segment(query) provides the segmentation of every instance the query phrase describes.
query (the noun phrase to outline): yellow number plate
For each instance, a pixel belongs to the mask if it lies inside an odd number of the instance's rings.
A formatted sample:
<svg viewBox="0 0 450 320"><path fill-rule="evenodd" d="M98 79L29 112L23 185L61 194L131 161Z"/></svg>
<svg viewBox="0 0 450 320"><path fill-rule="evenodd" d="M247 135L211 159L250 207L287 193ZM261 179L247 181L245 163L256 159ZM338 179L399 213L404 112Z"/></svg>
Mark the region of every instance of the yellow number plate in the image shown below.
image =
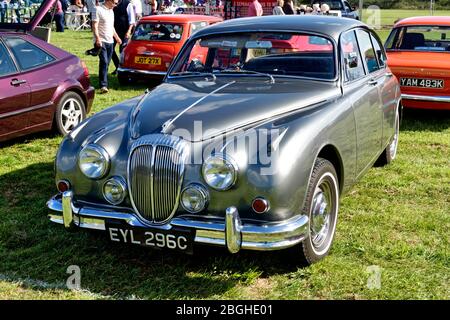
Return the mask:
<svg viewBox="0 0 450 320"><path fill-rule="evenodd" d="M136 56L135 59L135 63L138 64L144 64L157 65L161 65L161 58L159 57L152 57L140 56Z"/></svg>

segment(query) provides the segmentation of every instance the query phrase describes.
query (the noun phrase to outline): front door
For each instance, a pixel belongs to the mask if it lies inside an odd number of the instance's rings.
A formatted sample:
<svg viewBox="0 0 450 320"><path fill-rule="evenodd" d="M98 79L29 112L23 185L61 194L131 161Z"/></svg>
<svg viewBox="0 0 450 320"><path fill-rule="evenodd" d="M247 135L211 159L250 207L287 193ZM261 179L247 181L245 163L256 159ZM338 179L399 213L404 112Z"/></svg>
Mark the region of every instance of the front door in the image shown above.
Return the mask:
<svg viewBox="0 0 450 320"><path fill-rule="evenodd" d="M4 44L0 40L0 126L0 140L3 140L26 128L28 124L28 118L27 109L30 105L30 89L29 85L25 80L21 78L21 74L19 73L15 64Z"/></svg>

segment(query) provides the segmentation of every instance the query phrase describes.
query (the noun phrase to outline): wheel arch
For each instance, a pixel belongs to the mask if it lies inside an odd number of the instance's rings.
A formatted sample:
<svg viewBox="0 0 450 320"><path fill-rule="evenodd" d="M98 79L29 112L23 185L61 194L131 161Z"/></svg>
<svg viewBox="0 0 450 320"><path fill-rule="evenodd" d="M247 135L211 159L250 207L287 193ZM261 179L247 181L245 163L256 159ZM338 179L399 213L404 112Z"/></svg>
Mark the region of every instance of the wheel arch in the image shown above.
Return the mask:
<svg viewBox="0 0 450 320"><path fill-rule="evenodd" d="M318 153L316 159L318 158L322 158L328 160L334 167L336 171L339 185L339 192L341 193L343 192L344 182L344 168L342 158L339 152L335 146L331 144L327 144L322 147Z"/></svg>

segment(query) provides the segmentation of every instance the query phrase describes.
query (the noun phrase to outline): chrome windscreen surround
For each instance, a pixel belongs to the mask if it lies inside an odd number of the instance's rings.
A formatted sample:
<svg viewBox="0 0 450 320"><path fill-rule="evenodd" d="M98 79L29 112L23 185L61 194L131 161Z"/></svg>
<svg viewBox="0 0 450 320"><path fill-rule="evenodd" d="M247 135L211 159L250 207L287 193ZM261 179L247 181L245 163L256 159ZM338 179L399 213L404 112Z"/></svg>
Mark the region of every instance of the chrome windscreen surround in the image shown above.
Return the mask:
<svg viewBox="0 0 450 320"><path fill-rule="evenodd" d="M129 194L132 206L137 215L145 221L151 224L159 225L167 223L173 216L178 208L184 174L185 164L190 153L189 143L178 137L170 135L160 134L153 134L141 137L133 143L128 161L127 171L127 175Z"/></svg>

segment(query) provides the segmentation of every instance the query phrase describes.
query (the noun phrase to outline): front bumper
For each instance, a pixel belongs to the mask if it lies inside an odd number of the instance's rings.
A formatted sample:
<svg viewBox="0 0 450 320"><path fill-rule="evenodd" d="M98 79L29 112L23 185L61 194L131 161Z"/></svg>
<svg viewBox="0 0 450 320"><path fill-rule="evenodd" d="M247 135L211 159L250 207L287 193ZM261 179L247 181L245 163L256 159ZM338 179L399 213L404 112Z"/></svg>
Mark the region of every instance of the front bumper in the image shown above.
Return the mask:
<svg viewBox="0 0 450 320"><path fill-rule="evenodd" d="M234 207L226 208L225 219L185 216L175 217L168 224L161 226L155 226L146 224L142 221L129 209L117 210L113 208L99 207L92 205L84 205L73 200L73 194L70 190L52 197L47 203L47 207L53 212L47 217L53 222L64 225L68 229L82 228L106 231L105 220L117 220L122 221L133 227L148 227L169 230L173 227L181 227L195 229L195 243L222 246L226 246L231 253L235 253L242 249L267 251L287 248L296 245L305 239L308 234L308 217L302 215L280 222L273 222L261 224L242 222L239 216L238 210Z"/></svg>
<svg viewBox="0 0 450 320"><path fill-rule="evenodd" d="M417 95L407 94L403 94L401 95L402 99L420 101L433 102L446 103L450 103L450 96L435 96Z"/></svg>

